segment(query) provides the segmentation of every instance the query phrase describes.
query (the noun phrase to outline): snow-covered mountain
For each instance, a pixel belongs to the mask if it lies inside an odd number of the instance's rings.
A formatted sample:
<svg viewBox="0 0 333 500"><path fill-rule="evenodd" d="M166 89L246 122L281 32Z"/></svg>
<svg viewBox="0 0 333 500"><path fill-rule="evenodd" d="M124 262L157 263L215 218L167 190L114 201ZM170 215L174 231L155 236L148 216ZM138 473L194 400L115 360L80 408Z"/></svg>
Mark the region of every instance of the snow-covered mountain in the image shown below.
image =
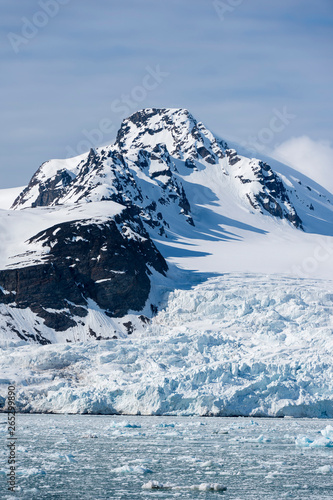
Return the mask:
<svg viewBox="0 0 333 500"><path fill-rule="evenodd" d="M326 195L315 190L309 197L309 186L302 186L300 179L283 179L264 161L239 155L223 141L218 139L201 123L196 121L186 109L145 109L124 120L118 132L115 144L104 148L91 149L88 154L68 160L54 160L44 163L33 176L29 184L13 203L13 209L111 200L126 206L134 205L140 209L140 215L147 224L158 229L159 235L163 234L175 217L194 224L189 199L192 190L189 184L193 183L208 187L214 192L215 182L221 188L232 191L235 203L263 214L287 220L296 227L302 229L310 213L316 209L313 203L323 205L321 198ZM304 221L300 218L297 210L301 211Z"/></svg>
<svg viewBox="0 0 333 500"><path fill-rule="evenodd" d="M114 145L97 148L75 158L44 162L24 190L0 190L0 362L2 377L0 384L0 407L5 404L6 383L17 383L17 408L26 411L83 412L145 414L258 415L333 416L331 361L333 322L333 195L310 179L287 166L266 157L253 158L242 148L219 139L184 109L144 109L123 120Z"/></svg>
<svg viewBox="0 0 333 500"><path fill-rule="evenodd" d="M205 272L289 272L320 236L332 234L332 206L329 193L308 178L276 162L248 157L212 134L185 109L148 109L137 112L122 122L114 145L92 149L86 154L63 160L53 160L43 163L33 176L28 186L16 197L10 210L0 212L3 238L0 253L0 287L1 329L3 339L35 340L42 343L124 336L145 325L155 312L164 293L185 282L190 283L197 279L194 274L181 272L180 268Z"/></svg>

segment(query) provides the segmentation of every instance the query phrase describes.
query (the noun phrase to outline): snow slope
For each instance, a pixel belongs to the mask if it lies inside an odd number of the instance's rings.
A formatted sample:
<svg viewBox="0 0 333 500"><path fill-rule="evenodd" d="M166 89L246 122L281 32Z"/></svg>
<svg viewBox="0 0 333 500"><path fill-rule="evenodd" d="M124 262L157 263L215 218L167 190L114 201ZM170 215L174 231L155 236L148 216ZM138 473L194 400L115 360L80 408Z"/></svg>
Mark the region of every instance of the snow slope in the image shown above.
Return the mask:
<svg viewBox="0 0 333 500"><path fill-rule="evenodd" d="M39 207L27 209L21 211L9 210L0 210L0 231L2 236L0 246L0 269L24 267L41 262L45 249L39 244L29 243L29 240L39 232L56 225L64 222L75 221L97 221L102 223L120 213L124 207L112 201L107 203L99 202L93 204L61 205L53 207Z"/></svg>
<svg viewBox="0 0 333 500"><path fill-rule="evenodd" d="M10 208L13 204L15 200L19 195L25 188L25 186L23 187L17 187L4 189L0 189L0 209L5 210L9 210Z"/></svg>
<svg viewBox="0 0 333 500"><path fill-rule="evenodd" d="M333 417L333 370L331 354L333 347L333 281L294 279L282 276L250 275L239 274L213 278L188 290L178 290L170 294L165 308L155 318L145 333L138 333L130 339L71 344L57 344L39 347L25 345L3 347L0 359L2 377L1 396L5 395L6 384L14 381L18 388L17 398L19 408L25 411L34 411L68 413L115 413L157 415L164 414L193 415L236 415L316 417Z"/></svg>

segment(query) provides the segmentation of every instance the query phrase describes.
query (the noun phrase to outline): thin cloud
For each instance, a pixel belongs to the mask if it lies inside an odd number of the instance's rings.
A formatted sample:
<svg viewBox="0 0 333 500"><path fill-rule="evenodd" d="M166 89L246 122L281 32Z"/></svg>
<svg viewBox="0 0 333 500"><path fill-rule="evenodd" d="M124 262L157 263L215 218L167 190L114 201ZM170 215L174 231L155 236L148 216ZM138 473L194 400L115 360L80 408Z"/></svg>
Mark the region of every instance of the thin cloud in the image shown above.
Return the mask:
<svg viewBox="0 0 333 500"><path fill-rule="evenodd" d="M333 193L333 145L327 141L316 141L307 136L292 138L282 143L274 149L271 155L276 159L293 167L314 180Z"/></svg>

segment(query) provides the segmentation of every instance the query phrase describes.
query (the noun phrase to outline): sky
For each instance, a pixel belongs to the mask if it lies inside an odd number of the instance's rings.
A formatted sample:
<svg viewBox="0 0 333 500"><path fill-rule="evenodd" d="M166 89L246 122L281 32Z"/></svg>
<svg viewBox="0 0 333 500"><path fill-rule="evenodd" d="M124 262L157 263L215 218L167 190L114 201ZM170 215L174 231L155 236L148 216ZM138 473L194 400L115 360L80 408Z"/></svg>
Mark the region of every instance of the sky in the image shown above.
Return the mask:
<svg viewBox="0 0 333 500"><path fill-rule="evenodd" d="M238 142L260 156L260 152L270 154L296 167L325 185L327 176L333 172L333 99L333 0L327 0L168 0L94 0L32 0L26 1L0 0L1 13L0 44L1 72L0 85L1 107L0 130L0 188L25 185L42 162L52 158L64 158L83 153L93 147L112 143L123 118L144 107L180 107L189 109L194 116L220 137Z"/></svg>

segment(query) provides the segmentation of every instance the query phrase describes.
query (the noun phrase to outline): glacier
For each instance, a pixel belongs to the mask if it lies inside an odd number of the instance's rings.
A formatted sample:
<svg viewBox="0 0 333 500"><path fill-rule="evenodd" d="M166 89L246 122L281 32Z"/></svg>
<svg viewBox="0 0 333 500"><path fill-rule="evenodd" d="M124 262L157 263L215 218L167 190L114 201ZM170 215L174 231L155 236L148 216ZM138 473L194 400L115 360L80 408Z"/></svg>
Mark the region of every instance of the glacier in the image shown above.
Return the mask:
<svg viewBox="0 0 333 500"><path fill-rule="evenodd" d="M164 306L145 329L134 331L130 338L124 339L39 346L11 341L4 345L0 354L2 403L4 401L6 384L15 381L17 388L17 404L21 412L82 413L144 415L167 415L303 417L333 418L333 370L331 354L333 350L333 289L331 280L294 278L287 276L231 274L211 278L188 289L176 290L168 294Z"/></svg>

